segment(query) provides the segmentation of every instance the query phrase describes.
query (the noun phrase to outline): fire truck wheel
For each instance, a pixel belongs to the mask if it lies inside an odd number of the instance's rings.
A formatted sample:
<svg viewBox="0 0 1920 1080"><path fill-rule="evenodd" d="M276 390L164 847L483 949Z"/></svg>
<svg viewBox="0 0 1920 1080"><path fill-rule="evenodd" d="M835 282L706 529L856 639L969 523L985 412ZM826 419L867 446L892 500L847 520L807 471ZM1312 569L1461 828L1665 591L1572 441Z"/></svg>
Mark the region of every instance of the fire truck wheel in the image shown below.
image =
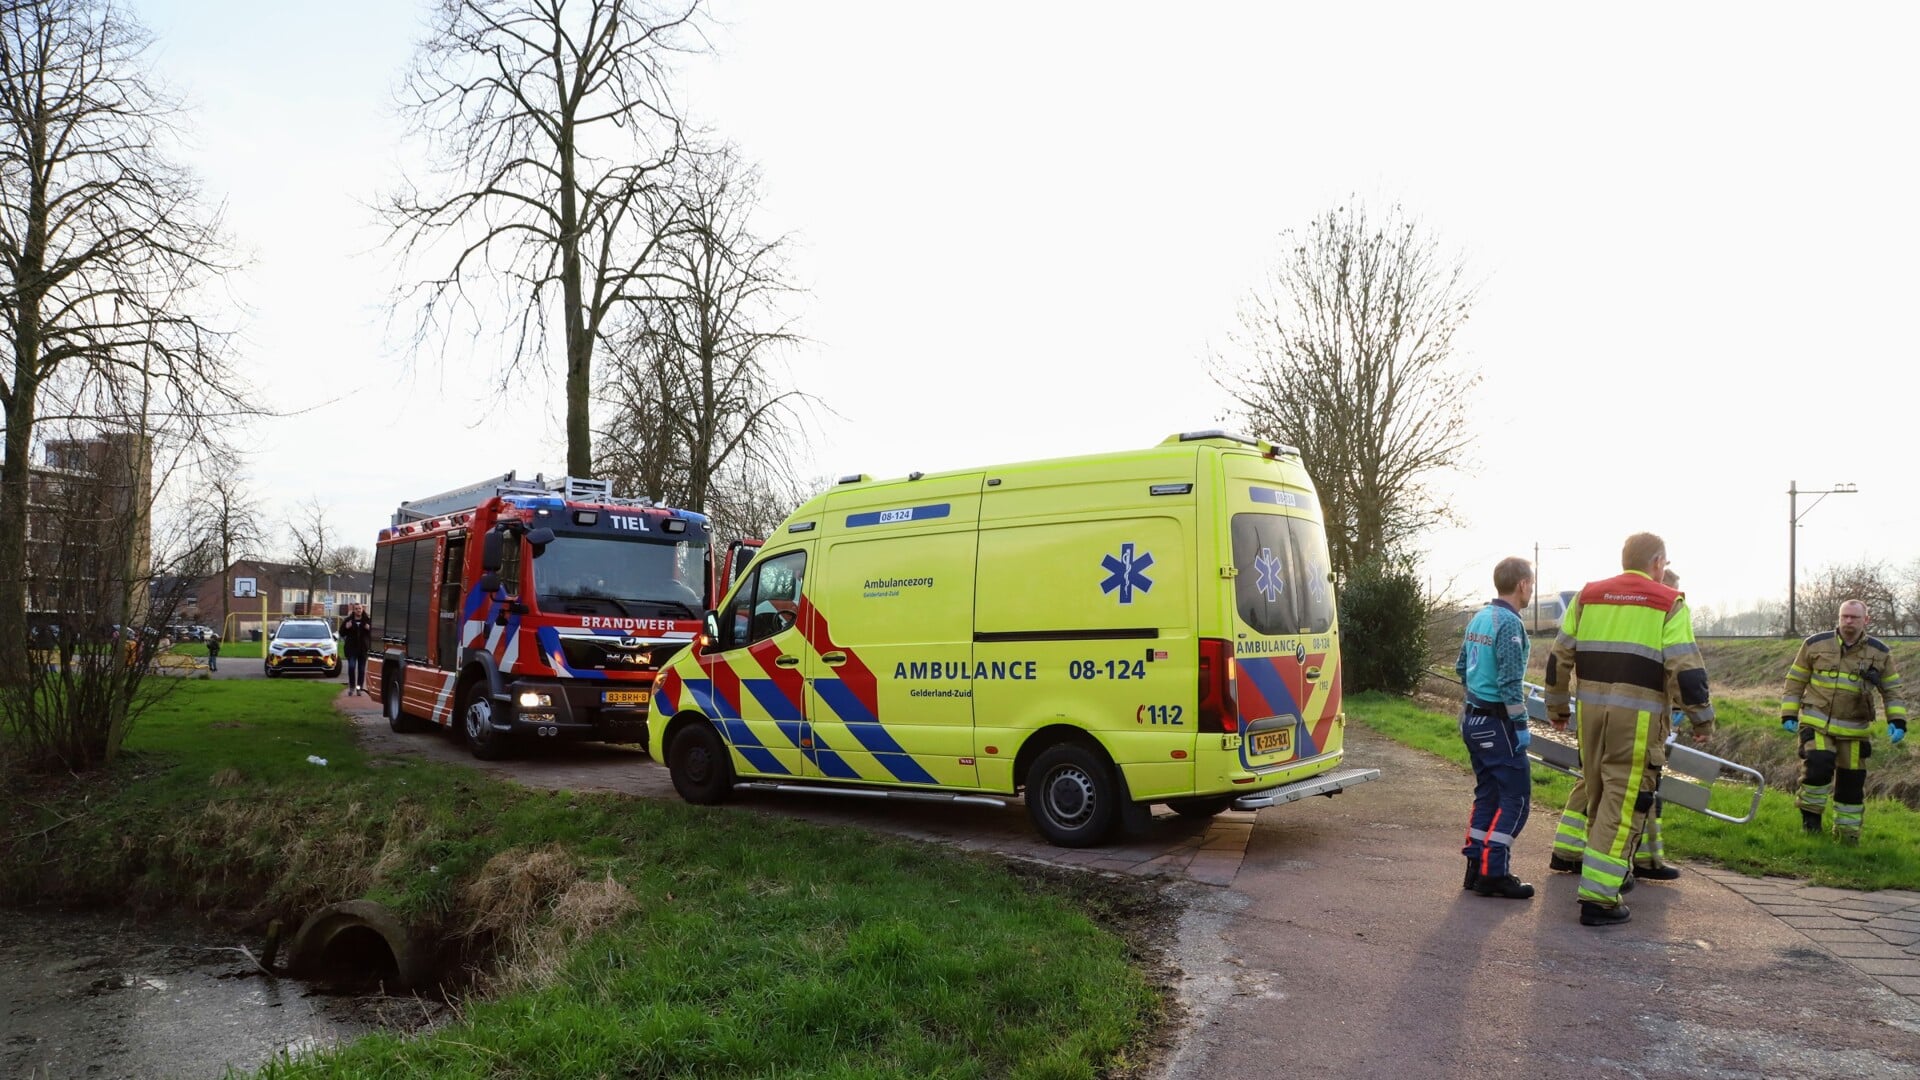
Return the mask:
<svg viewBox="0 0 1920 1080"><path fill-rule="evenodd" d="M1101 843L1112 829L1120 797L1120 786L1114 776L1112 765L1097 751L1076 743L1059 743L1042 752L1028 769L1024 796L1030 816L1037 830L1053 844L1065 847L1084 847Z"/></svg>
<svg viewBox="0 0 1920 1080"><path fill-rule="evenodd" d="M1229 795L1178 799L1169 799L1166 804L1177 814L1183 817L1198 819L1212 818L1223 812L1231 806L1234 797Z"/></svg>
<svg viewBox="0 0 1920 1080"><path fill-rule="evenodd" d="M492 727L494 705L486 681L477 681L468 688L462 710L461 732L474 756L481 760L495 760L506 756L508 738Z"/></svg>
<svg viewBox="0 0 1920 1080"><path fill-rule="evenodd" d="M670 776L676 790L687 802L700 805L713 805L724 801L730 792L733 778L731 762L726 748L712 724L703 720L687 724L674 733L666 754Z"/></svg>
<svg viewBox="0 0 1920 1080"><path fill-rule="evenodd" d="M424 724L419 719L403 714L401 702L402 688L399 679L389 675L384 675L382 680L383 690L383 712L389 720L391 729L397 733L411 733L423 730Z"/></svg>

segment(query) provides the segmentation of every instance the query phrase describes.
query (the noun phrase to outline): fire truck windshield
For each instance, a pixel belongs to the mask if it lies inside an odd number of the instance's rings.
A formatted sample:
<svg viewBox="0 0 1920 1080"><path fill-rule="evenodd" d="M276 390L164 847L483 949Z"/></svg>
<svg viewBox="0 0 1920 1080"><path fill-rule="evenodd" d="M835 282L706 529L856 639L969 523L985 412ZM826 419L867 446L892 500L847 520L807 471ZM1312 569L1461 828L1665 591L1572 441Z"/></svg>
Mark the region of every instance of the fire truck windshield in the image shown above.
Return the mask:
<svg viewBox="0 0 1920 1080"><path fill-rule="evenodd" d="M699 617L706 604L702 585L707 549L704 540L655 541L651 539L560 534L533 564L537 600L541 610L554 613Z"/></svg>

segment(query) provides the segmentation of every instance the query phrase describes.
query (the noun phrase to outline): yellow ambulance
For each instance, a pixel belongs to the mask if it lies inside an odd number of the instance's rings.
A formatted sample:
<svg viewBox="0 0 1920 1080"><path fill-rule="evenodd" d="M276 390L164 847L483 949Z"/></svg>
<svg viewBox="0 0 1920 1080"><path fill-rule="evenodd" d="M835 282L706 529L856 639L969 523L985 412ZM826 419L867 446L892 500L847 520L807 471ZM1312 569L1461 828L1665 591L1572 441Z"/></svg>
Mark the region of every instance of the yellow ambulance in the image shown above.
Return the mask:
<svg viewBox="0 0 1920 1080"><path fill-rule="evenodd" d="M1378 776L1377 769L1344 769L1339 636L1327 548L1316 495L1295 451L1220 431L1180 433L1149 449L884 480L850 476L796 510L758 552L694 644L670 660L653 686L648 746L687 801L714 804L739 787L1001 804L1022 793L1034 826L1056 845L1085 846L1144 827L1156 802L1193 817L1329 794Z"/></svg>

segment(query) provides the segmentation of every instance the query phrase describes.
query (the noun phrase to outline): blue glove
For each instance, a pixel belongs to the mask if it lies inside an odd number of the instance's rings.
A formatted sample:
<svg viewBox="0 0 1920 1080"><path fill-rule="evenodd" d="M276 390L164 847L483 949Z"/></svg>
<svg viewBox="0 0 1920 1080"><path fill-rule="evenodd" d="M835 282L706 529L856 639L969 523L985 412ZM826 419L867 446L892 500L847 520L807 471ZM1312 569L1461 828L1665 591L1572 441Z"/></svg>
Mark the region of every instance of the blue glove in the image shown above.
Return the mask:
<svg viewBox="0 0 1920 1080"><path fill-rule="evenodd" d="M1898 726L1889 725L1889 739L1891 743L1897 745L1903 740L1906 734L1906 726L1902 724Z"/></svg>
<svg viewBox="0 0 1920 1080"><path fill-rule="evenodd" d="M1530 745L1530 729L1526 724L1515 725L1515 740L1517 748L1523 751Z"/></svg>
<svg viewBox="0 0 1920 1080"><path fill-rule="evenodd" d="M1796 716L1782 716L1781 723L1783 729L1789 732L1797 732L1798 728L1798 720Z"/></svg>

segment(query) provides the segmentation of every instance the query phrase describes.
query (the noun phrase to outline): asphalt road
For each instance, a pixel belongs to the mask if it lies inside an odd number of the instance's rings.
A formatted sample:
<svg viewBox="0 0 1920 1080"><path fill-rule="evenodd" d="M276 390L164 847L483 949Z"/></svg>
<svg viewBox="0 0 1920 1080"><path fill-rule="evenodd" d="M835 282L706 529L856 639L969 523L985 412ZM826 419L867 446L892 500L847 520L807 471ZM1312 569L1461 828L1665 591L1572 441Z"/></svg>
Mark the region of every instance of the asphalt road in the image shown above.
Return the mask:
<svg viewBox="0 0 1920 1080"><path fill-rule="evenodd" d="M1228 890L1174 885L1187 906L1177 950L1190 1014L1166 1080L1294 1074L1306 1062L1314 1076L1460 1078L1886 1078L1920 1078L1920 1008L1857 973L1742 896L1694 872L1670 884L1642 884L1629 895L1632 922L1602 929L1579 926L1573 876L1546 872L1554 816L1538 808L1518 843L1517 867L1539 890L1528 902L1480 897L1461 890L1461 845L1471 781L1452 765L1354 728L1349 763L1380 767L1384 777L1339 796L1261 812L1239 875Z"/></svg>

